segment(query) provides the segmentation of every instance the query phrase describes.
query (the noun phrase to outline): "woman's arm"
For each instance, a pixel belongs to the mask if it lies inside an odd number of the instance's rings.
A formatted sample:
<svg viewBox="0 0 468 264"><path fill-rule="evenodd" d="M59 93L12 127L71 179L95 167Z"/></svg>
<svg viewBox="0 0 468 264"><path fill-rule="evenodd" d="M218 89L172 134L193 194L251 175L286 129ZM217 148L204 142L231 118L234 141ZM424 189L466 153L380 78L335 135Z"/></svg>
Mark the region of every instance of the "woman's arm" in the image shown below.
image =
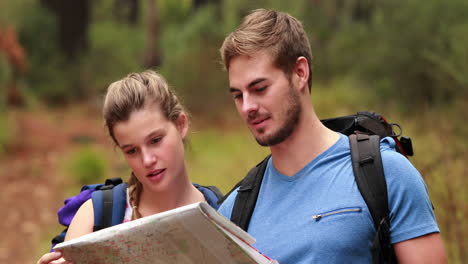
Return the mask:
<svg viewBox="0 0 468 264"><path fill-rule="evenodd" d="M73 218L66 235L65 240L69 240L93 232L94 218L94 214L92 201L93 200L89 199L79 208L76 214ZM72 264L72 262L69 262L62 258L62 252L52 252L44 254L38 261L37 264Z"/></svg>
<svg viewBox="0 0 468 264"><path fill-rule="evenodd" d="M82 236L83 235L93 232L94 218L94 214L92 200L90 199L84 203L79 209L76 214L73 218L68 229L65 239L65 241Z"/></svg>

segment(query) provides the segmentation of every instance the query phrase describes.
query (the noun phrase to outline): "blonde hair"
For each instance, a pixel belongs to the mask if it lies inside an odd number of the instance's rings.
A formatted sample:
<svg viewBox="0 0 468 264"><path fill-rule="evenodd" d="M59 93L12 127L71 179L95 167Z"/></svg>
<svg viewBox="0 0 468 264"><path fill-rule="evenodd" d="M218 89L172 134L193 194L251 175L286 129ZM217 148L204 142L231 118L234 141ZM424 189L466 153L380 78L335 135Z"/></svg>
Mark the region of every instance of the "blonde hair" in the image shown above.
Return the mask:
<svg viewBox="0 0 468 264"><path fill-rule="evenodd" d="M242 55L252 55L260 51L266 50L273 59L275 66L281 69L289 78L295 66L297 58L302 56L307 59L309 66L309 78L308 82L309 92L312 84L312 54L309 41L301 22L287 13L264 9L258 9L253 11L244 18L240 26L226 37L220 49L221 58L224 65L228 71L230 62L234 57Z"/></svg>
<svg viewBox="0 0 468 264"><path fill-rule="evenodd" d="M187 113L178 99L174 91L170 89L166 81L163 76L150 70L139 73L131 73L124 78L109 85L104 101L103 111L103 115L106 127L110 136L116 145L120 145L115 137L113 129L116 124L123 121L128 121L131 114L135 111L148 108L158 110L170 121L176 122L181 113ZM142 190L142 185L132 172L128 182L130 193L130 203L133 208L133 212L132 219L136 219L141 217L138 207L140 195Z"/></svg>

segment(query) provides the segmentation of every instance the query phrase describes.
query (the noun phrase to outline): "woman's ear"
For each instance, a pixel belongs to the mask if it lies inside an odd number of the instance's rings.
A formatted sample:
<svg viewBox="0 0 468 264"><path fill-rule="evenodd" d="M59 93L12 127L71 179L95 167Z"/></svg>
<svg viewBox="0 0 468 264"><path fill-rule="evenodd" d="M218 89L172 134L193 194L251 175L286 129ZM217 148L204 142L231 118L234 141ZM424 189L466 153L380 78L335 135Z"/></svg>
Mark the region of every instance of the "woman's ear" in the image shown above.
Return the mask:
<svg viewBox="0 0 468 264"><path fill-rule="evenodd" d="M176 121L176 125L178 130L181 135L181 136L184 140L186 136L188 131L189 126L188 117L184 112L181 112L178 117Z"/></svg>

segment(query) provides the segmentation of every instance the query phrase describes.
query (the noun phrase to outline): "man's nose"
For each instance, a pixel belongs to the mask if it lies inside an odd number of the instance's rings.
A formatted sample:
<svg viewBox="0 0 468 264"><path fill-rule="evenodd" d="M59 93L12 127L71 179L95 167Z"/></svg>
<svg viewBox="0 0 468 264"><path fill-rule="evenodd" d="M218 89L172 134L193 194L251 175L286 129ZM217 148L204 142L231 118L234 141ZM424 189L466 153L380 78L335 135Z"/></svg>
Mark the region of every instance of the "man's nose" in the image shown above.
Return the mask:
<svg viewBox="0 0 468 264"><path fill-rule="evenodd" d="M248 116L258 111L258 104L256 100L251 96L245 95L243 99L242 111Z"/></svg>

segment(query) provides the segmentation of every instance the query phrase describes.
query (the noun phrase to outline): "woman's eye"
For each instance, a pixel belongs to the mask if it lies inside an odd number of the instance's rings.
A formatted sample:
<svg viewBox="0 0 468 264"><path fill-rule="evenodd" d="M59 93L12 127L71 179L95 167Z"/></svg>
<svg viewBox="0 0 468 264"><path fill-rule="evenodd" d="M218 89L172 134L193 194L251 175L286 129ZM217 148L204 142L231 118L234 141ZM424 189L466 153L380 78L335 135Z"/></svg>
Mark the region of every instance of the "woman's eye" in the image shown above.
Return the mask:
<svg viewBox="0 0 468 264"><path fill-rule="evenodd" d="M126 150L125 153L129 155L131 155L135 153L136 153L136 148L131 148L133 149Z"/></svg>
<svg viewBox="0 0 468 264"><path fill-rule="evenodd" d="M242 94L240 93L235 93L237 94L233 94L233 98L236 99L242 98Z"/></svg>

